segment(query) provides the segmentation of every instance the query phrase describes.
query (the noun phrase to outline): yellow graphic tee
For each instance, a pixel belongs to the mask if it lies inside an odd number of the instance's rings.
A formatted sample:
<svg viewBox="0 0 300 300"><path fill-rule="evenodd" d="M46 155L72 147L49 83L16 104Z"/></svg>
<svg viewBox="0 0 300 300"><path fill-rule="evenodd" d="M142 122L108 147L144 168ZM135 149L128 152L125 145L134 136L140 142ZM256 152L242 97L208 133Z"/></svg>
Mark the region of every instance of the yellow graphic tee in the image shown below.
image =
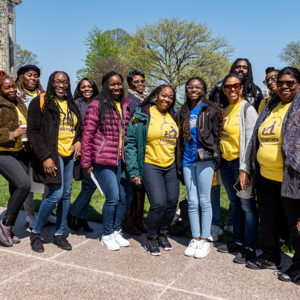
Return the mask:
<svg viewBox="0 0 300 300"><path fill-rule="evenodd" d="M239 119L242 102L233 105L229 105L224 111L224 115L225 117L221 135L220 138L220 149L222 157L228 161L231 161L235 159L239 158L239 154L240 148L239 149L240 141L240 134Z"/></svg>
<svg viewBox="0 0 300 300"><path fill-rule="evenodd" d="M120 142L120 146L119 150L120 148L119 160L123 159L122 158L122 144L124 133L124 125L122 121L121 127ZM121 103L116 101L114 101L115 104L118 110L121 117L122 119L122 114Z"/></svg>
<svg viewBox="0 0 300 300"><path fill-rule="evenodd" d="M67 102L68 101L55 98L59 105L62 112L60 112L60 121L58 137L58 152L60 156L66 157L71 155L72 153L71 151L73 146L73 142L75 135L75 129L77 125L78 121L76 116L73 112L72 114L73 122L73 127L72 125L71 118L68 113L68 109Z"/></svg>
<svg viewBox="0 0 300 300"><path fill-rule="evenodd" d="M283 160L281 152L282 144L282 125L284 118L291 103L284 105L280 102L273 110L260 127L258 131L259 147L257 154L257 160L260 165L261 169L261 175L268 179L276 181L282 182L283 176Z"/></svg>
<svg viewBox="0 0 300 300"><path fill-rule="evenodd" d="M24 145L22 141L21 142L21 137L18 137L16 141L14 149L4 148L5 147L0 147L0 151L10 151L17 152L23 149L24 147ZM27 125L27 121L23 114L21 112L18 107L15 107L17 111L19 121L19 125Z"/></svg>
<svg viewBox="0 0 300 300"><path fill-rule="evenodd" d="M258 111L258 115L260 115L260 114L266 105L266 103L268 103L271 99L272 97L267 98L269 99L262 99L259 106Z"/></svg>
<svg viewBox="0 0 300 300"><path fill-rule="evenodd" d="M146 145L145 162L159 166L165 168L169 166L174 162L175 158L175 149L178 137L178 128L175 122L169 113L161 114L153 105L150 109L150 115L151 115L147 138Z"/></svg>

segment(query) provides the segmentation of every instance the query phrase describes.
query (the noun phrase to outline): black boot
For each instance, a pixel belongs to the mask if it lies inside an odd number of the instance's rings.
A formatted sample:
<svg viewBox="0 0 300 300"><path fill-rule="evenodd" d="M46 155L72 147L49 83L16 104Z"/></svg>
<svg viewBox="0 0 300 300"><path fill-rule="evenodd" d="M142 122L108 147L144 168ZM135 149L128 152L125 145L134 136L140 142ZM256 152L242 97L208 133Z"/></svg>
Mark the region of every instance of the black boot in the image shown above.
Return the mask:
<svg viewBox="0 0 300 300"><path fill-rule="evenodd" d="M67 218L67 224L70 229L74 231L78 231L77 224L76 225L77 217L73 216L69 211Z"/></svg>
<svg viewBox="0 0 300 300"><path fill-rule="evenodd" d="M84 231L89 232L93 232L93 229L89 227L89 225L86 219L78 218L77 223L77 227L78 229L83 228Z"/></svg>

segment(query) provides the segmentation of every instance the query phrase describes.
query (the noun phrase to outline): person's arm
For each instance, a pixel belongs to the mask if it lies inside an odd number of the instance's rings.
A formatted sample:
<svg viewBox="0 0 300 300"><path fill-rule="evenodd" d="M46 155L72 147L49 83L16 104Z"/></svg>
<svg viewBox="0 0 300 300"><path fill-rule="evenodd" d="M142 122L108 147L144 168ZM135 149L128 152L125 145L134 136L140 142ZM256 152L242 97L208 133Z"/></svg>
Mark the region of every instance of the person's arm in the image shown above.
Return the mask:
<svg viewBox="0 0 300 300"><path fill-rule="evenodd" d="M125 139L125 145L124 152L126 164L126 169L129 175L129 178L136 178L140 176L137 153L138 153L137 148L136 136L138 124L135 124L139 122L133 117L130 121L127 129L127 133Z"/></svg>
<svg viewBox="0 0 300 300"><path fill-rule="evenodd" d="M91 168L92 166L92 155L91 155L93 143L92 141L99 126L99 113L98 106L96 105L90 105L87 111L82 132L81 154L81 168Z"/></svg>

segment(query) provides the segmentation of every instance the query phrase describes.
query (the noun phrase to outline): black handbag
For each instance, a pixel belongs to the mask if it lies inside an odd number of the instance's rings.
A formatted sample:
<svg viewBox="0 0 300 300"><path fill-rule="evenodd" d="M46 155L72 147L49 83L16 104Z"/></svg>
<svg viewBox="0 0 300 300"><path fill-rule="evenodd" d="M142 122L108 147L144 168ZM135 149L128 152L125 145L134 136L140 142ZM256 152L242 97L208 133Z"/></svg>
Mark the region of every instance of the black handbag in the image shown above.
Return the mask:
<svg viewBox="0 0 300 300"><path fill-rule="evenodd" d="M213 152L206 150L203 148L196 149L193 137L191 133L190 134L188 138L189 143L192 144L195 150L198 161L203 162L207 161L216 160L218 159L218 152L216 151Z"/></svg>

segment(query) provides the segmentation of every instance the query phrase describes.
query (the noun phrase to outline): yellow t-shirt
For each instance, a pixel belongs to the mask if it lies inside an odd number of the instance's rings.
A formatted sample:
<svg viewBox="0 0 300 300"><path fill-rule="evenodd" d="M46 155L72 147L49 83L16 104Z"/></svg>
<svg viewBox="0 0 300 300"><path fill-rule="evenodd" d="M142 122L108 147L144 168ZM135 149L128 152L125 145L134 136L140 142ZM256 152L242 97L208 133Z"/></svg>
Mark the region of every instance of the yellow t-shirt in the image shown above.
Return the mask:
<svg viewBox="0 0 300 300"><path fill-rule="evenodd" d="M261 169L261 175L269 179L276 181L282 182L283 176L283 160L281 152L282 144L282 125L284 118L291 103L284 105L280 102L273 110L260 127L258 131L259 147L257 155L257 160L260 165Z"/></svg>
<svg viewBox="0 0 300 300"><path fill-rule="evenodd" d="M224 124L220 138L220 150L223 158L229 161L239 158L239 154L240 149L239 145L240 141L240 134L239 119L242 102L233 105L229 105L224 111L225 120L224 118Z"/></svg>
<svg viewBox="0 0 300 300"><path fill-rule="evenodd" d="M78 121L76 116L73 112L72 114L73 122L73 127L71 124L71 118L68 114L67 112L68 108L66 100L61 100L57 98L55 98L64 114L60 111L60 123L58 137L58 152L60 156L66 157L71 155L72 153L71 151L73 146L73 142L75 135L75 129L77 125Z"/></svg>
<svg viewBox="0 0 300 300"><path fill-rule="evenodd" d="M213 177L212 186L216 186L218 184L217 179L217 172L215 172Z"/></svg>
<svg viewBox="0 0 300 300"><path fill-rule="evenodd" d="M271 99L272 97L267 98L269 99L262 99L259 106L258 111L258 115L260 115L260 114L266 105L266 103L268 103Z"/></svg>
<svg viewBox="0 0 300 300"><path fill-rule="evenodd" d="M21 142L21 137L18 137L16 141L14 149L4 148L5 147L0 147L0 151L10 151L17 152L23 149L24 147L24 145L22 141ZM19 120L19 125L27 125L27 121L24 116L18 108L19 107L14 107L16 108Z"/></svg>
<svg viewBox="0 0 300 300"><path fill-rule="evenodd" d="M123 159L122 158L122 144L124 132L123 122L121 125L120 143L120 147L119 150L120 148L119 160ZM122 117L122 113L121 104L120 102L114 101L114 103L115 103L121 117Z"/></svg>
<svg viewBox="0 0 300 300"><path fill-rule="evenodd" d="M26 90L26 92L32 96L33 96L33 98L37 97L38 95L36 91L30 92L32 91Z"/></svg>
<svg viewBox="0 0 300 300"><path fill-rule="evenodd" d="M168 112L164 115L159 112L153 105L150 109L150 113L151 117L148 132L146 144L145 162L159 166L165 168L169 166L174 162L175 158L175 149L177 141L178 135L178 128L175 122L171 116Z"/></svg>

